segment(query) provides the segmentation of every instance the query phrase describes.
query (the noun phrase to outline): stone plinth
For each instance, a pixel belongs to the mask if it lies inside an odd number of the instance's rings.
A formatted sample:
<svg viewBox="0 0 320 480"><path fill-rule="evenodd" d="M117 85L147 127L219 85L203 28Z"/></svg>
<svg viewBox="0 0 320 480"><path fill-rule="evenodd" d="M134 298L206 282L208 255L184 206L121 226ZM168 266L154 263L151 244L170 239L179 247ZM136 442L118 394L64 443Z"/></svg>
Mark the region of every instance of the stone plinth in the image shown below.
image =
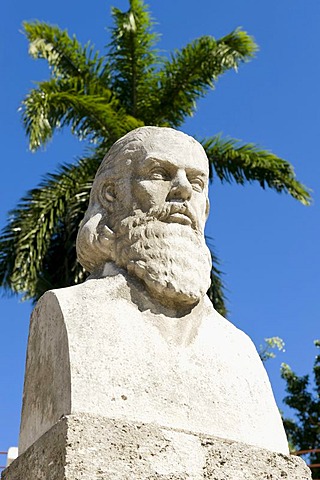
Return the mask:
<svg viewBox="0 0 320 480"><path fill-rule="evenodd" d="M2 480L141 480L200 480L204 479L221 480L311 480L311 475L309 470L301 459L273 452L233 441L223 440L215 437L160 427L156 425L113 420L87 414L65 416L21 455L3 472Z"/></svg>

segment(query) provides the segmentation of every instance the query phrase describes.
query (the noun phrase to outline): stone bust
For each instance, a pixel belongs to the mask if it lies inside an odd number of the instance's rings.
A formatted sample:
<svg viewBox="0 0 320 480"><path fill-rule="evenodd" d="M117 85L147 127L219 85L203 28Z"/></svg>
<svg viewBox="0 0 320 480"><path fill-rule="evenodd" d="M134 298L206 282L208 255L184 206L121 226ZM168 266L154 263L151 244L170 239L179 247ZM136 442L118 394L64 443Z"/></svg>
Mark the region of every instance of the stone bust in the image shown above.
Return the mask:
<svg viewBox="0 0 320 480"><path fill-rule="evenodd" d="M208 160L202 146L191 137L181 132L169 128L143 127L129 133L115 143L104 159L98 171L92 188L89 207L79 231L77 242L78 259L85 268L96 276L103 276L108 269L108 262L112 262L143 282L149 295L162 304L179 312L195 306L206 293L210 284L211 257L204 240L204 226L209 211L208 188Z"/></svg>
<svg viewBox="0 0 320 480"><path fill-rule="evenodd" d="M47 292L39 301L33 313L30 326L19 449L21 453L65 415L87 414L111 419L150 424L172 429L210 435L283 453L288 453L287 441L268 378L254 346L249 338L215 311L206 294L210 281L211 257L204 240L204 228L209 209L208 194L208 160L201 145L188 135L168 128L143 127L129 133L114 144L103 160L94 180L88 209L79 230L77 246L79 262L92 274L83 284Z"/></svg>

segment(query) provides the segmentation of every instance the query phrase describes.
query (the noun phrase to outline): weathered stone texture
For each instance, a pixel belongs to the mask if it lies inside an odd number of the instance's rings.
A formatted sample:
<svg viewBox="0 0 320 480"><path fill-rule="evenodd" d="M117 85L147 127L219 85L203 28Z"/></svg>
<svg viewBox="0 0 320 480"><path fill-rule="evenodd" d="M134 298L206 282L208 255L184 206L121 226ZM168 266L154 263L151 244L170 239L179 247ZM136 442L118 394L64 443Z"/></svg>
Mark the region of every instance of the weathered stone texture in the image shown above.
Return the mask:
<svg viewBox="0 0 320 480"><path fill-rule="evenodd" d="M69 416L62 419L19 457L3 474L2 480L159 480L287 480L311 480L310 472L301 459L294 457L272 452L236 442L224 440L204 435L196 435L189 432L169 429L153 425L116 421L86 414Z"/></svg>
<svg viewBox="0 0 320 480"><path fill-rule="evenodd" d="M3 480L101 480L105 479L178 480L186 479L239 480L307 480L311 476L301 460L289 457L287 440L266 372L251 340L216 312L205 294L210 284L211 256L205 243L204 228L209 209L208 188L208 160L202 146L189 136L169 128L144 127L129 133L113 145L100 165L92 187L89 206L77 237L78 260L92 275L82 285L46 292L35 308L30 325L19 448L20 456L3 474Z"/></svg>
<svg viewBox="0 0 320 480"><path fill-rule="evenodd" d="M62 415L85 413L136 422L154 423L165 427L196 432L233 440L288 454L287 443L282 423L265 370L250 339L216 312L208 298L201 301L189 314L179 318L154 313L148 308L139 308L131 301L144 295L125 272L118 271L116 275L106 278L89 280L77 286L46 293L36 308L31 322L28 351L19 449L21 453L58 421Z"/></svg>

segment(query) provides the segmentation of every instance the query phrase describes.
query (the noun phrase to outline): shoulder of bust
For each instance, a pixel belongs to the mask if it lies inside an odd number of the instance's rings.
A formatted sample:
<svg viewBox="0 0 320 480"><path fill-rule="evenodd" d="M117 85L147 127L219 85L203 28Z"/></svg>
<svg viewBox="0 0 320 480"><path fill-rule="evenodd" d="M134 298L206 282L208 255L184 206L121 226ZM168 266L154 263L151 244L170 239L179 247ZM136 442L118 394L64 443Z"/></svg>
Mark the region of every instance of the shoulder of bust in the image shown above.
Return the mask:
<svg viewBox="0 0 320 480"><path fill-rule="evenodd" d="M90 277L84 282L80 284L59 289L48 290L39 300L37 305L41 306L45 303L58 303L61 308L72 305L78 305L90 302L98 303L102 301L105 302L109 300L111 301L117 298L130 298L128 280L126 276L123 272L119 271L114 275L110 275L98 278Z"/></svg>
<svg viewBox="0 0 320 480"><path fill-rule="evenodd" d="M247 353L251 352L252 354L257 355L256 348L252 340L245 332L238 328L214 309L211 302L207 296L204 300L204 308L206 312L204 316L204 320L203 324L205 329L213 335L221 334L221 338L224 338L227 344L232 345L234 348L242 350L245 349Z"/></svg>

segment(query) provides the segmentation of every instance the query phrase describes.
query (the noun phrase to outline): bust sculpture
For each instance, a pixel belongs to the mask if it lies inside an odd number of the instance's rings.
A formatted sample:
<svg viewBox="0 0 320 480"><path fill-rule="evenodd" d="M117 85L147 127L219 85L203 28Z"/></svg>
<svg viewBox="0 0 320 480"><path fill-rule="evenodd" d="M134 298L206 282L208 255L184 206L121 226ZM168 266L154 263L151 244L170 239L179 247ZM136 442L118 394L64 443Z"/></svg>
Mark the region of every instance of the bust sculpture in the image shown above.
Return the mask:
<svg viewBox="0 0 320 480"><path fill-rule="evenodd" d="M186 134L169 128L143 127L129 133L114 144L103 160L94 180L88 209L80 228L77 240L78 260L91 274L84 284L45 293L33 314L30 331L20 441L22 452L64 415L82 413L159 425L182 431L190 431L240 442L277 452L288 453L287 441L266 373L251 340L216 312L206 295L210 282L211 257L204 238L204 229L209 210L208 191L208 160L202 146Z"/></svg>
<svg viewBox="0 0 320 480"><path fill-rule="evenodd" d="M145 127L131 132L114 144L104 159L97 173L92 189L89 207L79 232L77 242L78 257L81 264L95 276L104 276L104 268L110 269L110 262L125 270L132 276L141 280L146 289L146 295L163 306L173 309L177 313L193 307L203 298L209 287L211 263L210 254L204 240L204 226L209 211L208 188L208 160L202 146L191 137L171 129L152 127Z"/></svg>

